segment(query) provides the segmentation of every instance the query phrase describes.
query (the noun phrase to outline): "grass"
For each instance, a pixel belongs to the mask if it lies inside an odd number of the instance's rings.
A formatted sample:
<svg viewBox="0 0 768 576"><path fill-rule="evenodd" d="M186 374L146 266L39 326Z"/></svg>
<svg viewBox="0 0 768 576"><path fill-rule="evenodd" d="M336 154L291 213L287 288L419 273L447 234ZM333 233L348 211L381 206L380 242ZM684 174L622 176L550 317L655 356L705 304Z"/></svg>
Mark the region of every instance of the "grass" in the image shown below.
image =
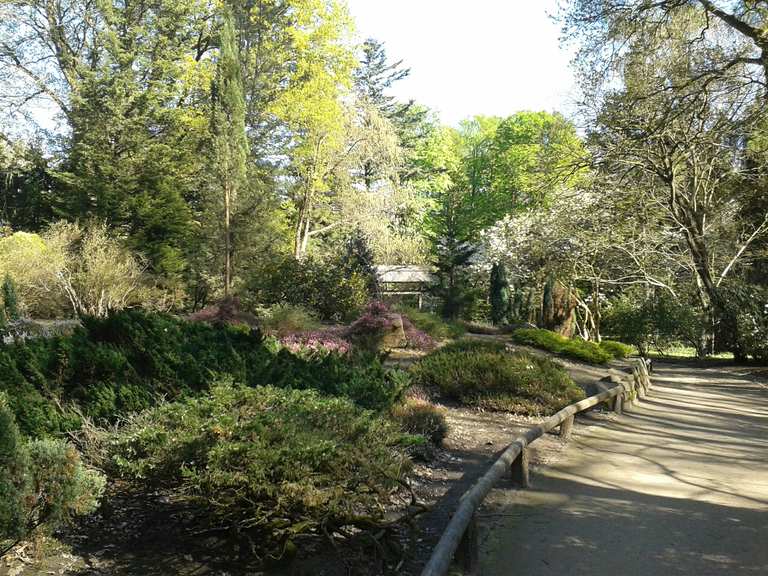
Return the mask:
<svg viewBox="0 0 768 576"><path fill-rule="evenodd" d="M663 348L660 350L649 351L648 353L649 357L662 359L667 358L697 359L696 349L692 347L680 345L672 345ZM733 360L733 354L730 352L722 352L717 354L708 356L707 359L718 360Z"/></svg>
<svg viewBox="0 0 768 576"><path fill-rule="evenodd" d="M526 329L515 330L512 335L512 339L515 343L539 348L571 358L593 364L604 364L613 358L612 354L595 343L579 339L570 339L551 331L542 329Z"/></svg>
<svg viewBox="0 0 768 576"><path fill-rule="evenodd" d="M465 334L466 328L460 323L444 319L433 313L418 310L414 308L398 307L395 311L407 317L416 328L424 332L436 340L446 340L459 338Z"/></svg>
<svg viewBox="0 0 768 576"><path fill-rule="evenodd" d="M509 352L503 343L463 340L448 345L427 356L411 368L414 384L439 389L444 396L466 405L487 409L533 415L549 415L584 397L584 393L573 381L562 366L548 359L524 352Z"/></svg>

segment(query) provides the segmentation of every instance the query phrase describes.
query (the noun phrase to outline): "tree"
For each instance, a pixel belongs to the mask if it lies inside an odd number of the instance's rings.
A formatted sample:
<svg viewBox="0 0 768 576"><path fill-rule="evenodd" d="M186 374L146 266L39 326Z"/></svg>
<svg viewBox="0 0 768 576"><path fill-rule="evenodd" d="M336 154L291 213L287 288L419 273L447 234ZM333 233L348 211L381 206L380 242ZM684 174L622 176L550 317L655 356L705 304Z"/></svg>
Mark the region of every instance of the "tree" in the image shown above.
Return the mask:
<svg viewBox="0 0 768 576"><path fill-rule="evenodd" d="M313 10L297 13L292 42L296 50L293 72L286 87L271 106L271 112L284 123L291 135L288 153L293 180L288 191L293 211L293 251L296 258L302 258L306 255L311 238L324 234L337 226L327 203L334 195L331 178L337 166L344 162L359 142L347 140L348 114L341 97L351 88L354 56L350 46L351 22L346 8L334 0L317 0L310 3Z"/></svg>
<svg viewBox="0 0 768 576"><path fill-rule="evenodd" d="M3 280L2 287L3 310L5 319L13 321L20 318L19 304L14 281L9 274L6 274Z"/></svg>
<svg viewBox="0 0 768 576"><path fill-rule="evenodd" d="M245 129L245 106L238 41L235 33L233 12L229 6L224 6L220 39L220 46L215 79L212 88L212 102L211 129L213 154L211 167L214 178L214 185L220 187L223 211L221 215L224 256L224 296L229 296L232 286L233 259L235 250L233 242L232 215L245 181L248 146Z"/></svg>
<svg viewBox="0 0 768 576"><path fill-rule="evenodd" d="M764 113L755 85L765 81L755 76L754 45L746 40L736 21L709 2L598 3L572 2L565 24L582 41L584 88L598 108L584 108L596 118L589 141L603 180L610 183L607 193L620 194L635 211L626 213L652 240L657 258L670 265L666 281L646 274L647 283L662 286L681 303L693 292L698 313L704 319L696 348L705 353L714 351L714 332L736 325L726 305L721 288L748 261L756 243L768 230L768 212L749 219L741 218L743 195L735 193L734 182L747 189L756 182L754 166L749 164L748 143L759 131ZM734 15L760 25L760 9L733 2ZM625 250L631 261L640 264L648 250L637 245ZM573 28L576 22L584 23L583 31Z"/></svg>
<svg viewBox="0 0 768 576"><path fill-rule="evenodd" d="M491 269L490 286L491 318L494 325L501 325L510 323L510 299L509 286L504 265L499 263L494 263Z"/></svg>
<svg viewBox="0 0 768 576"><path fill-rule="evenodd" d="M638 44L637 39L663 38L670 24L685 19L694 24L688 39L689 50L703 55L705 64L691 75L677 78L662 87L654 88L668 91L717 80L722 74L730 74L735 67L743 71L739 81L745 86L756 87L768 98L768 10L764 1L740 0L724 3L713 0L662 0L655 2L640 0L568 0L561 9L560 18L566 38L580 42L577 59L583 82L594 89L602 85L618 70L625 55L628 41Z"/></svg>

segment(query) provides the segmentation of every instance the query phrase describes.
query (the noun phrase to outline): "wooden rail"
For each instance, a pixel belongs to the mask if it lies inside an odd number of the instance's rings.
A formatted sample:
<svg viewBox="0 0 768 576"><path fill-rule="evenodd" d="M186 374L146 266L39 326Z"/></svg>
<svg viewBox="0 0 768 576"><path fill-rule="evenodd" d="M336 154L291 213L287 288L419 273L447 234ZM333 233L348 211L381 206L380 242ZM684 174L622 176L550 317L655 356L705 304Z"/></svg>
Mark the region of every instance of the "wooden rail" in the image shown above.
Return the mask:
<svg viewBox="0 0 768 576"><path fill-rule="evenodd" d="M420 576L444 576L448 571L455 557L465 570L474 572L477 562L477 543L476 512L489 492L501 478L508 474L523 488L529 486L527 447L537 439L559 426L561 435L567 437L571 431L575 415L599 404L613 400L613 409L620 414L625 404L629 405L646 396L651 387L650 366L643 359L636 359L632 364L631 374L614 372L608 378L608 382L616 386L566 407L536 426L529 429L514 440L481 478L462 496L458 507L442 535Z"/></svg>

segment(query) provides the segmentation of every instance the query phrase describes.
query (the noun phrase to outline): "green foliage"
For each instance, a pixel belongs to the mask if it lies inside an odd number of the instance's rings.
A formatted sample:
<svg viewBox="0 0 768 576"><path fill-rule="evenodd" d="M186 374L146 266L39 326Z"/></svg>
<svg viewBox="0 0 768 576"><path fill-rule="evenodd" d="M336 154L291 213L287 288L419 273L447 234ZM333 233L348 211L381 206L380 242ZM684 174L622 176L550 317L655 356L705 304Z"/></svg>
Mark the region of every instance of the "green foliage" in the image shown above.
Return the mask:
<svg viewBox="0 0 768 576"><path fill-rule="evenodd" d="M176 398L207 389L218 374L225 374L250 385L271 384L282 388L315 389L332 396L346 396L365 408L384 411L399 397L409 383L404 372L387 369L378 357L358 356L347 358L334 354L294 354L274 341L264 341L258 333L236 326L186 322L171 316L134 311L128 311L101 319L86 319L83 327L70 336L34 340L0 347L0 389L8 392L12 408L24 435L41 437L79 427L79 419L70 409L71 403L85 415L100 421L109 421L122 414L135 412L154 405L159 397Z"/></svg>
<svg viewBox="0 0 768 576"><path fill-rule="evenodd" d="M19 306L15 283L8 273L6 274L3 281L2 286L3 316L8 320L18 320L20 316Z"/></svg>
<svg viewBox="0 0 768 576"><path fill-rule="evenodd" d="M391 417L400 425L402 429L411 434L423 436L433 444L439 446L448 434L449 428L445 415L445 410L427 401L416 399L406 399L403 403L394 405L391 411Z"/></svg>
<svg viewBox="0 0 768 576"><path fill-rule="evenodd" d="M768 361L768 287L735 281L731 281L723 287L721 291L723 307L721 314L722 319L716 335L718 339L719 349L733 351L739 360L744 360L748 356L763 363Z"/></svg>
<svg viewBox="0 0 768 576"><path fill-rule="evenodd" d="M259 315L259 326L267 333L280 337L295 333L315 330L321 326L315 315L301 305L285 304L277 304L272 306Z"/></svg>
<svg viewBox="0 0 768 576"><path fill-rule="evenodd" d="M42 439L27 442L22 438L4 392L0 392L0 550L38 529L52 529L65 523L75 516L89 513L97 507L105 486L105 479L101 474L86 468L81 462L78 452L71 446L60 440Z"/></svg>
<svg viewBox="0 0 768 576"><path fill-rule="evenodd" d="M437 340L455 339L463 336L466 332L465 326L459 322L447 320L433 313L407 307L398 307L397 311L408 318L415 327Z"/></svg>
<svg viewBox="0 0 768 576"><path fill-rule="evenodd" d="M665 294L657 294L650 297L638 297L632 293L626 293L619 299L611 303L603 318L603 329L604 333L636 347L641 355L646 355L651 348L663 349L673 344L683 342L697 349L700 357L706 356L707 352L701 348L701 335L703 331L703 319L694 306L677 300Z"/></svg>
<svg viewBox="0 0 768 576"><path fill-rule="evenodd" d="M535 347L593 364L605 364L612 358L611 354L595 343L579 339L570 339L549 330L524 328L513 331L512 340L519 344Z"/></svg>
<svg viewBox="0 0 768 576"><path fill-rule="evenodd" d="M510 289L504 265L500 263L494 263L491 271L490 286L491 318L493 324L497 326L510 323Z"/></svg>
<svg viewBox="0 0 768 576"><path fill-rule="evenodd" d="M308 257L300 260L287 256L275 260L269 270L261 270L253 274L248 283L248 299L257 305L274 305L283 303L302 306L316 314L319 319L326 321L343 321L355 319L372 296L370 289L370 277L349 269L341 258L334 256L318 259Z"/></svg>
<svg viewBox="0 0 768 576"><path fill-rule="evenodd" d="M489 409L537 415L550 414L584 397L584 393L571 379L562 367L546 358L522 352L509 353L503 343L466 340L449 344L426 357L412 367L414 384L437 388L448 397L468 405Z"/></svg>
<svg viewBox="0 0 768 576"><path fill-rule="evenodd" d="M286 391L271 387L243 388L217 384L206 396L160 406L143 414L110 438L111 463L120 475L151 486L165 488L205 509L214 521L235 527L249 538L258 555L281 556L299 535L352 526L370 528L381 520L392 493L408 470L408 459L400 447L402 436L387 420L360 409L346 399L328 399L310 391Z"/></svg>
<svg viewBox="0 0 768 576"><path fill-rule="evenodd" d="M622 359L632 355L634 352L634 347L616 341L608 340L602 340L599 344L600 348L612 356L613 358Z"/></svg>

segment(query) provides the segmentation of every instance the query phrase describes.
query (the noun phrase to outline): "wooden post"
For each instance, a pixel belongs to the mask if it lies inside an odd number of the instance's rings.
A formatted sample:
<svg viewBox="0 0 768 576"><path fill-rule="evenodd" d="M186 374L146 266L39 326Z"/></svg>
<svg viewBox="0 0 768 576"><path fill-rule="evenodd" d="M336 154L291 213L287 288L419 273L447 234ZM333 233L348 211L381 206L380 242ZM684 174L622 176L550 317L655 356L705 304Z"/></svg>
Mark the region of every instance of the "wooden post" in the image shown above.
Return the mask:
<svg viewBox="0 0 768 576"><path fill-rule="evenodd" d="M574 422L574 416L568 416L560 425L559 430L559 434L561 438L565 439L569 439L572 434Z"/></svg>
<svg viewBox="0 0 768 576"><path fill-rule="evenodd" d="M512 481L521 488L530 488L529 459L528 448L524 447L518 456L513 462L511 466L511 471Z"/></svg>
<svg viewBox="0 0 768 576"><path fill-rule="evenodd" d="M477 527L477 514L474 513L463 535L455 554L455 560L463 572L468 575L473 575L477 574L479 563L478 528Z"/></svg>
<svg viewBox="0 0 768 576"><path fill-rule="evenodd" d="M642 399L646 397L645 391L639 369L636 366L633 370L633 378L635 385L636 391L637 389L638 398Z"/></svg>
<svg viewBox="0 0 768 576"><path fill-rule="evenodd" d="M623 410L623 393L621 393L616 396L614 400L614 405L613 409L616 414L622 414Z"/></svg>

